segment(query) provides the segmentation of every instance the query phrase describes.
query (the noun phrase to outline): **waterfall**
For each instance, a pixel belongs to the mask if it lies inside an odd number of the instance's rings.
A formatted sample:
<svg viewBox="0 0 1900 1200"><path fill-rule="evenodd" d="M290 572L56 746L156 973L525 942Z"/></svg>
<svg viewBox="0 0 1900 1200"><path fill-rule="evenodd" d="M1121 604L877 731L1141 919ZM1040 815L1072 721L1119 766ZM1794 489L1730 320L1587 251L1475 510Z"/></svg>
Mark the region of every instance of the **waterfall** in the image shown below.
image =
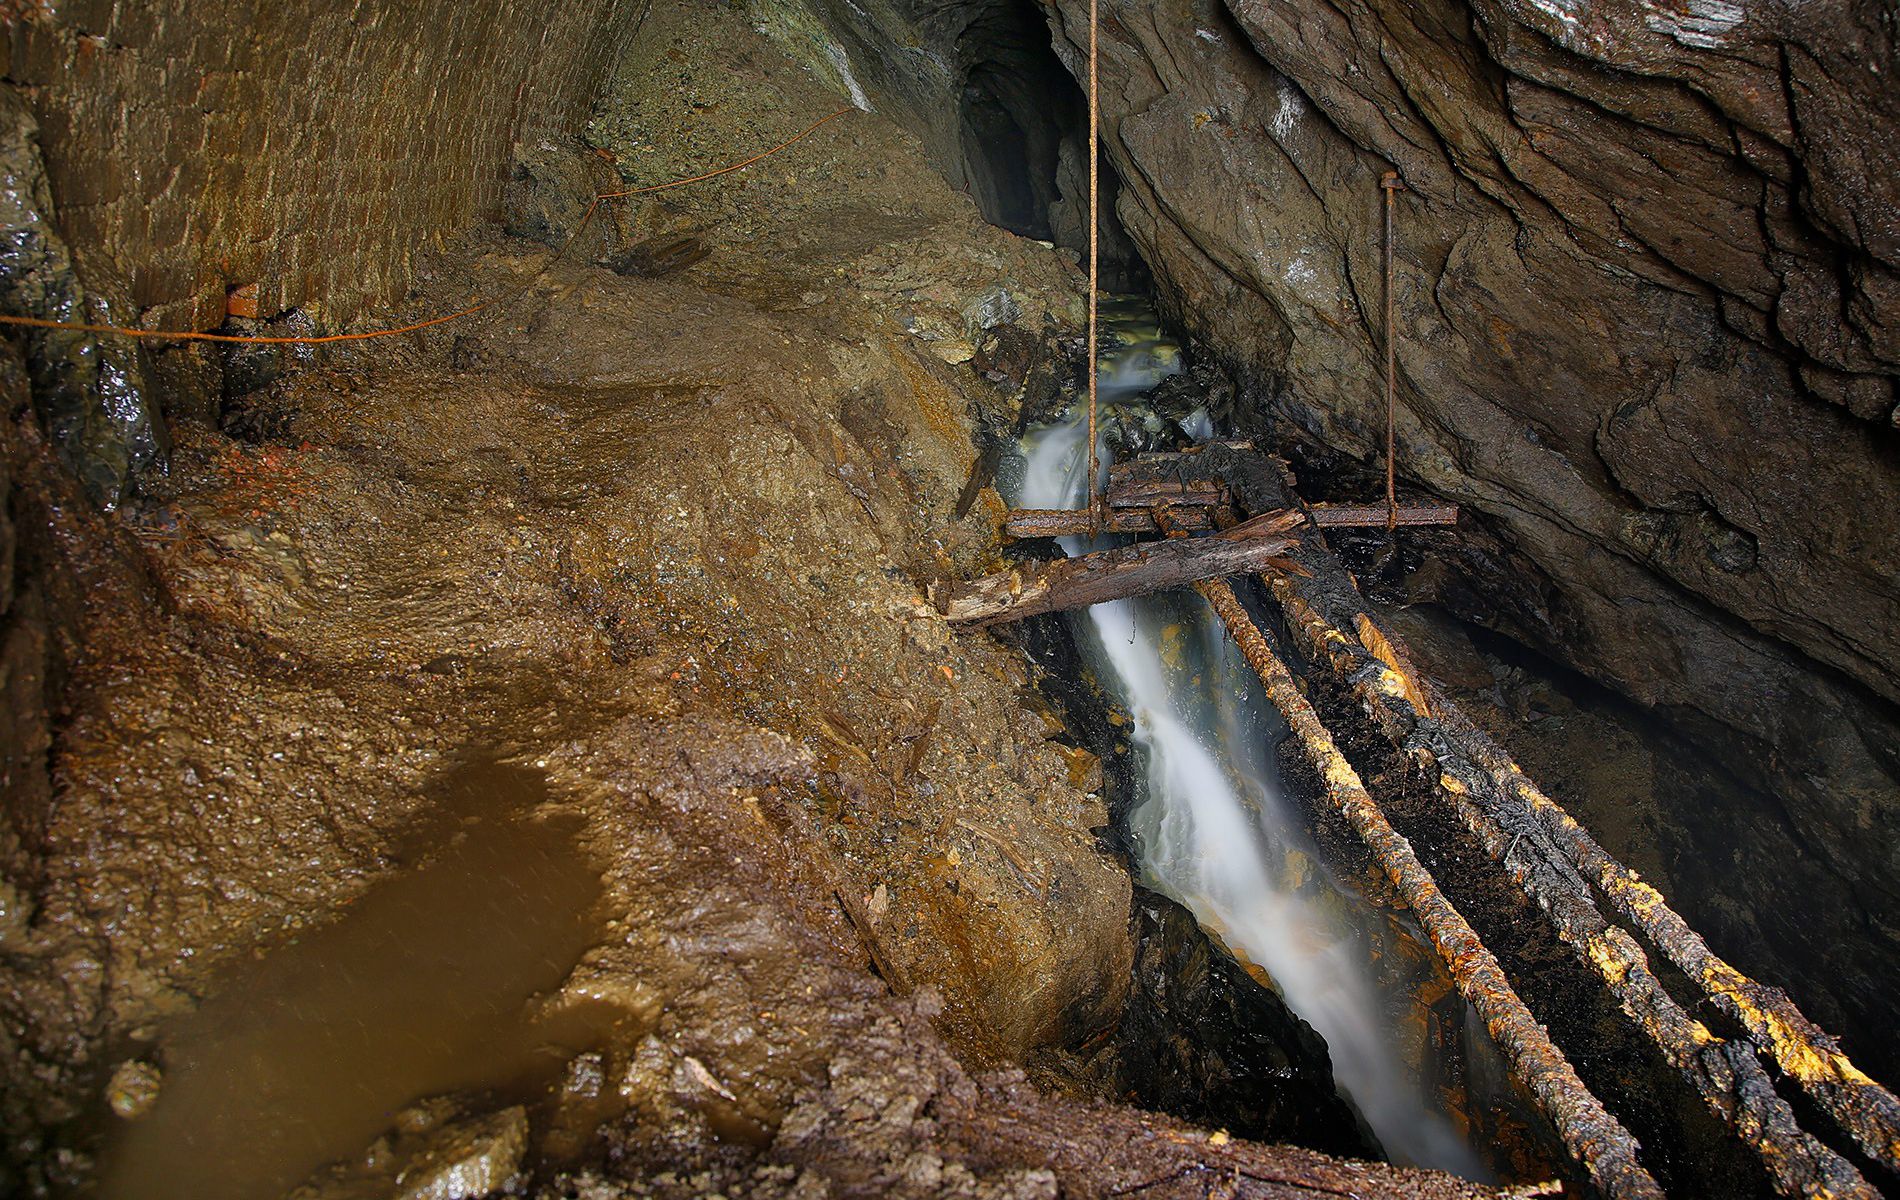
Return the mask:
<svg viewBox="0 0 1900 1200"><path fill-rule="evenodd" d="M1338 1085L1394 1161L1483 1178L1484 1169L1418 1071L1407 1067L1390 1009L1417 1001L1374 975L1375 925L1383 921L1325 871L1311 838L1283 805L1266 751L1284 728L1211 612L1190 593L1175 593L1096 605L1069 617L1082 658L1132 717L1133 742L1143 769L1128 822L1146 884L1182 904L1241 959L1267 973L1290 1008L1320 1034L1329 1048ZM1019 504L1030 508L1077 508L1085 505L1086 426L1080 417L1032 431L1022 442L1027 461ZM1150 353L1117 362L1099 378L1104 403L1124 405L1168 371ZM1204 413L1181 422L1192 435L1211 433ZM1061 539L1071 556L1091 547L1083 538ZM1105 471L1109 457L1106 438L1097 451Z"/></svg>

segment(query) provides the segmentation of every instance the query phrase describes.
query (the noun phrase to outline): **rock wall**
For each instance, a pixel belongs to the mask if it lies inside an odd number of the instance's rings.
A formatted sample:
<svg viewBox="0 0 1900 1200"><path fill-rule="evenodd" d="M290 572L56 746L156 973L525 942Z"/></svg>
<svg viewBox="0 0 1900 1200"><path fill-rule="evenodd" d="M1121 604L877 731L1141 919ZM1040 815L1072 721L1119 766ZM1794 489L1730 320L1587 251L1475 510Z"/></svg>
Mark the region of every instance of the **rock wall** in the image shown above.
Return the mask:
<svg viewBox="0 0 1900 1200"><path fill-rule="evenodd" d="M1164 307L1253 390L1242 420L1371 462L1383 451L1379 176L1398 170L1399 471L1461 504L1474 519L1411 580L1416 598L1437 600L1609 685L1691 747L1722 806L1665 795L1682 904L1736 960L1786 984L1822 1019L1868 1034L1863 1050L1880 1061L1886 990L1900 979L1900 454L1900 322L1900 97L1893 16L1879 5L1567 0L1103 0L1101 60L1105 155L1122 182L1117 213L1154 272ZM1009 1L809 0L807 27L830 31L825 56L941 146L957 98L953 35ZM1044 0L1064 64L1085 78L1086 3Z"/></svg>
<svg viewBox="0 0 1900 1200"><path fill-rule="evenodd" d="M79 1L71 4L7 6L7 81L19 88L39 121L55 194L70 242L127 278L132 301L155 327L213 327L224 320L227 289L254 286L258 315L314 306L332 323L405 294L414 247L496 214L514 155L579 130L604 76L636 22L632 0L473 2L420 7L391 0L316 0L302 4Z"/></svg>
<svg viewBox="0 0 1900 1200"><path fill-rule="evenodd" d="M1381 172L1400 172L1396 285L1400 471L1477 514L1471 554L1447 566L1471 612L1622 692L1717 753L1737 785L1731 812L1682 812L1688 904L1728 953L1787 983L1805 1005L1872 1036L1899 968L1900 626L1900 442L1894 382L1900 370L1900 99L1893 18L1875 5L1346 0L1330 3L1107 0L1102 9L1107 151L1125 179L1120 215L1156 272L1166 304L1199 338L1262 385L1256 418L1287 418L1321 442L1372 458L1382 439L1379 237ZM1081 74L1086 4L1061 0L1059 52Z"/></svg>
<svg viewBox="0 0 1900 1200"><path fill-rule="evenodd" d="M987 220L1020 234L1080 251L1087 246L1087 166L1082 137L1087 111L1085 93L1063 76L1052 50L1047 17L1032 0L747 0L757 24L864 107L896 118L921 140L930 162L955 187L972 197ZM1148 286L1145 269L1114 214L1118 186L1114 165L1104 160L1101 258L1105 288L1127 292Z"/></svg>

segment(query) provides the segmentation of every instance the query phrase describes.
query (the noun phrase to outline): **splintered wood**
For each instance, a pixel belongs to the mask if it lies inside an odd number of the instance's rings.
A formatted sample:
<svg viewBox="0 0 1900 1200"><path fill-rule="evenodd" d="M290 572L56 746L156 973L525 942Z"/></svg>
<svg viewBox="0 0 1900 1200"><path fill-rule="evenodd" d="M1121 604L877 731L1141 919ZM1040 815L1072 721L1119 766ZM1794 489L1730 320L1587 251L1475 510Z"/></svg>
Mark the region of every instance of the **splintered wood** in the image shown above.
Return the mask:
<svg viewBox="0 0 1900 1200"><path fill-rule="evenodd" d="M950 623L981 626L1184 586L1201 579L1270 571L1293 542L1284 534L1305 519L1299 513L1275 513L1259 524L1250 520L1221 533L1200 539L1139 544L1046 563L1031 564L971 581L951 594L943 609Z"/></svg>
<svg viewBox="0 0 1900 1200"><path fill-rule="evenodd" d="M950 619L976 625L1188 584L1200 592L1229 630L1336 807L1416 915L1455 983L1485 1022L1511 1067L1598 1191L1615 1199L1662 1196L1634 1138L1589 1089L1513 988L1503 969L1380 808L1286 665L1223 578L1259 573L1298 651L1341 683L1396 751L1425 776L1443 804L1643 1034L1757 1161L1777 1192L1790 1196L1868 1199L1879 1194L1843 1152L1846 1143L1888 1172L1900 1174L1900 1099L1857 1069L1832 1037L1808 1020L1783 992L1748 978L1717 956L1656 891L1611 856L1416 669L1402 646L1379 626L1321 534L1325 528L1453 525L1458 510L1447 504L1301 506L1286 490L1283 470L1245 444L1227 443L1115 465L1103 508L1090 512L1020 510L1010 514L1005 532L1021 539L1102 532L1167 534L1169 538L977 580L952 599ZM1686 978L1685 996L1672 995L1637 935ZM1692 1014L1698 1004L1721 1016L1731 1034L1719 1034ZM1775 1072L1810 1102L1799 1111L1777 1085ZM1838 1145L1803 1125L1821 1119Z"/></svg>

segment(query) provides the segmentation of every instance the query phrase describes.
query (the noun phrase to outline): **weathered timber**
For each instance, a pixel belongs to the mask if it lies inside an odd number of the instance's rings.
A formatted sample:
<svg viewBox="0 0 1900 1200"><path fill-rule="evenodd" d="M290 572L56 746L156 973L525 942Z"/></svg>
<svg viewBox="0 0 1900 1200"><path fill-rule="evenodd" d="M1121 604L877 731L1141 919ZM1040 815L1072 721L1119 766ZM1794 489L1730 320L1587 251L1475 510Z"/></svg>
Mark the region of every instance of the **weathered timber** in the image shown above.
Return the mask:
<svg viewBox="0 0 1900 1200"><path fill-rule="evenodd" d="M1715 1010L1744 1029L1754 1048L1774 1061L1869 1157L1891 1171L1900 1172L1900 1098L1856 1068L1833 1037L1808 1019L1782 990L1752 980L1713 952L1699 934L1668 906L1661 894L1601 848L1592 836L1495 748L1476 747L1473 755L1498 783L1499 791L1531 814L1540 829L1560 848L1565 857L1594 883L1622 918L1643 933L1675 966L1696 983Z"/></svg>
<svg viewBox="0 0 1900 1200"><path fill-rule="evenodd" d="M1139 544L1044 564L1029 565L974 580L953 592L942 610L952 624L982 626L1184 586L1200 580L1238 574L1270 572L1293 542L1284 533L1305 520L1299 513L1278 513L1262 524L1247 522L1226 532L1201 538Z"/></svg>
<svg viewBox="0 0 1900 1200"><path fill-rule="evenodd" d="M1005 535L1015 538L1050 537L1090 534L1090 514L1085 510L1024 510L1011 510L1004 527ZM1314 504L1306 511L1315 525L1321 528L1386 527L1389 512L1381 505ZM1399 506L1396 525L1411 527L1455 525L1459 511L1456 505L1432 503L1412 503ZM1149 508L1111 508L1101 526L1102 531L1134 534L1158 532L1158 527ZM1220 506L1184 505L1174 510L1182 528L1197 531L1224 526ZM1170 507L1181 503L1177 500L1168 500ZM1232 509L1225 514L1232 519Z"/></svg>
<svg viewBox="0 0 1900 1200"><path fill-rule="evenodd" d="M1540 829L1527 809L1501 794L1500 782L1471 755L1479 740L1502 756L1488 737L1470 725L1442 694L1425 701L1425 686L1411 676L1405 656L1367 614L1352 604L1350 585L1321 580L1318 570L1306 577L1277 575L1268 583L1294 637L1312 660L1331 668L1398 749L1407 753L1436 780L1437 790L1477 841L1544 913L1555 933L1602 982L1621 1008L1758 1159L1782 1195L1872 1199L1877 1193L1850 1163L1801 1128L1793 1108L1776 1093L1753 1048L1727 1041L1690 1016L1663 986L1635 938L1603 917L1587 885ZM1350 607L1357 638L1323 615L1319 606L1330 598L1334 611ZM1321 566L1309 547L1297 555L1309 568Z"/></svg>
<svg viewBox="0 0 1900 1200"><path fill-rule="evenodd" d="M1006 536L1018 539L1086 535L1096 531L1091 528L1092 514L1086 510L1019 509L1011 511L1006 519L1003 532ZM1111 508L1100 521L1099 532L1126 534L1153 533L1159 531L1151 511L1139 508ZM1192 506L1180 509L1179 514L1184 528L1197 531L1215 528L1214 509L1204 506ZM1228 509L1229 520L1238 518Z"/></svg>
<svg viewBox="0 0 1900 1200"><path fill-rule="evenodd" d="M1697 986L1714 1009L1747 1033L1747 1049L1722 1043L1697 1021L1680 1025L1663 1005L1668 995L1638 979L1617 1002L1647 1007L1635 1020L1718 1113L1735 1104L1730 1122L1739 1137L1763 1157L1778 1187L1837 1189L1839 1195L1861 1195L1866 1182L1805 1131L1788 1131L1788 1106L1767 1096L1749 1049L1770 1058L1870 1159L1900 1173L1900 1100L1853 1065L1832 1037L1806 1018L1783 991L1750 979L1720 958L1653 888L1608 853L1446 698L1435 694L1428 716L1405 693L1425 690L1346 633L1343 626L1371 620L1350 578L1310 528L1291 557L1304 571L1277 570L1267 581L1295 635L1305 640L1314 658L1343 676L1389 739L1416 756L1423 754L1466 791L1452 803L1461 820L1547 914L1561 902L1578 949L1601 975L1639 966L1653 980L1640 947L1620 928L1590 940L1588 914L1550 896L1590 897L1593 884L1617 916L1649 941ZM1190 459L1176 458L1160 466L1174 476L1203 472L1226 483L1242 511L1270 512L1287 506L1283 472L1270 460L1243 447L1214 446ZM1518 876L1533 870L1543 896ZM1562 917L1551 915L1554 930L1567 942ZM1487 824L1509 837L1500 850ZM1295 594L1307 605L1305 614L1285 600Z"/></svg>
<svg viewBox="0 0 1900 1200"><path fill-rule="evenodd" d="M1614 1200L1660 1200L1664 1192L1636 1157L1640 1146L1624 1126L1603 1108L1513 989L1502 968L1465 919L1444 896L1405 838L1391 826L1304 696L1287 667L1272 650L1226 582L1204 580L1195 585L1220 617L1298 740L1303 753L1320 778L1329 799L1360 838L1420 922L1461 994L1471 1003L1519 1079L1549 1119L1568 1150L1602 1194Z"/></svg>
<svg viewBox="0 0 1900 1200"><path fill-rule="evenodd" d="M1158 480L1131 480L1111 483L1106 496L1110 508L1146 508L1159 504L1213 506L1223 502L1226 490L1216 482L1203 480L1182 481L1162 479Z"/></svg>

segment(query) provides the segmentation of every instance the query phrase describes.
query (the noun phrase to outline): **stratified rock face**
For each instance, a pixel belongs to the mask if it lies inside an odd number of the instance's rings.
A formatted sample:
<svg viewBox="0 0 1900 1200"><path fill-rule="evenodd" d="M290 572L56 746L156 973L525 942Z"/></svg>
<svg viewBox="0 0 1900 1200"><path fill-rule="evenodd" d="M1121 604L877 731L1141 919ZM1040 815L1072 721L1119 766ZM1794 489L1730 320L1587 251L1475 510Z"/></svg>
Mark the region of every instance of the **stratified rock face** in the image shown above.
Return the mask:
<svg viewBox="0 0 1900 1200"><path fill-rule="evenodd" d="M1485 615L1712 745L1758 801L1718 815L1681 813L1699 914L1726 950L1780 978L1824 1016L1870 1031L1900 964L1896 926L1900 662L1900 465L1894 382L1900 367L1900 105L1893 19L1876 4L1776 5L1703 0L1336 0L1103 2L1104 143L1124 182L1120 215L1154 269L1167 306L1213 349L1267 385L1259 416L1287 416L1323 443L1372 456L1382 440L1380 174L1398 170L1399 470L1468 506L1513 552L1515 579L1470 563L1457 568L1503 602ZM1061 0L1059 53L1081 76L1087 5Z"/></svg>

